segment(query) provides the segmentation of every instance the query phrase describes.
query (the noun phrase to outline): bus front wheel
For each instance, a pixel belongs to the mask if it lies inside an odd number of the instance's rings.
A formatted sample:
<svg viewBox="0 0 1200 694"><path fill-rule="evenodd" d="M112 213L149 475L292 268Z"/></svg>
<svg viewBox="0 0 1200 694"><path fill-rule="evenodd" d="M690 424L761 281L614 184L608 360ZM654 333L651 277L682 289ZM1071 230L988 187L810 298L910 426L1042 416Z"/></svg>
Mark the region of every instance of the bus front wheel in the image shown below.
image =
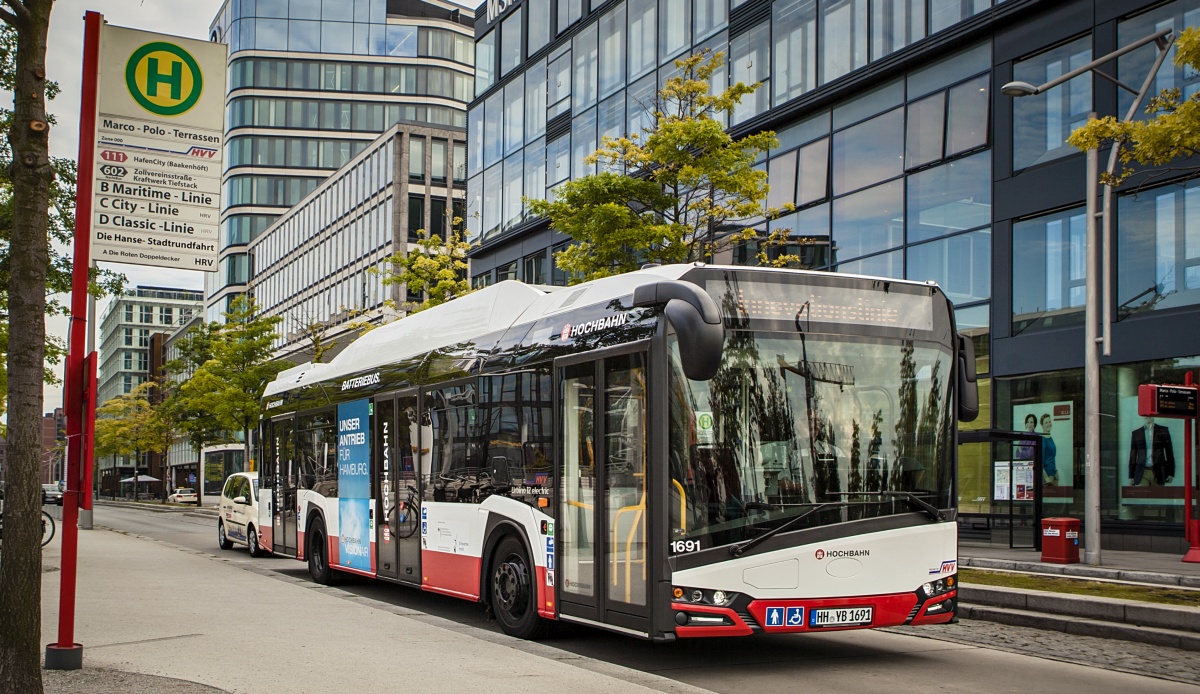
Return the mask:
<svg viewBox="0 0 1200 694"><path fill-rule="evenodd" d="M490 572L491 607L503 631L511 636L523 639L538 639L547 636L552 623L538 616L534 566L528 559L523 543L511 535L503 538L497 547Z"/></svg>

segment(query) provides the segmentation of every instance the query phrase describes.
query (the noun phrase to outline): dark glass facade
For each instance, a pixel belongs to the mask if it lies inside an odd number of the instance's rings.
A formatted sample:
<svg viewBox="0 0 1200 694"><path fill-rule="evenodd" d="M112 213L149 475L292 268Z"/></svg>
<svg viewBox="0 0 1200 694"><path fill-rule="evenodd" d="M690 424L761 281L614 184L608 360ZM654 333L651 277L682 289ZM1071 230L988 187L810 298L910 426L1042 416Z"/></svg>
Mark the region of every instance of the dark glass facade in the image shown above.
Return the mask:
<svg viewBox="0 0 1200 694"><path fill-rule="evenodd" d="M477 66L490 80L479 80L468 113L468 211L475 287L506 279L567 284L553 258L570 240L530 214L521 199L553 196L556 185L590 171L583 161L602 137L637 132L649 121L642 104L673 74L673 59L706 48L724 52L729 62L713 88L738 81L762 84L729 118L734 136L773 129L781 143L758 164L768 172L772 207L793 203L796 212L756 225L763 233L788 228L810 268L938 282L955 303L958 326L976 345L983 413L972 428L1034 429L1054 452L1043 472L1045 513L1083 516L1083 351L1085 161L1064 139L1094 111L1101 115L1123 114L1131 100L1108 81L1086 74L1035 97L1012 99L998 89L1012 79L1041 84L1159 29L1200 25L1200 1L1004 0L632 0L536 2L525 0L488 23L484 7L476 20ZM1113 289L1113 355L1103 358L1102 496L1106 547L1176 551L1182 547L1182 427L1165 419L1149 425L1136 416L1136 385L1147 382L1179 382L1200 354L1200 189L1186 167L1114 198ZM960 449L958 502L964 515L986 518L1008 512L996 467L1008 454L975 444ZM1144 437L1165 426L1173 441L1174 475L1136 474L1137 427ZM1140 84L1155 59L1152 45L1120 59L1112 68L1125 83ZM1200 79L1166 61L1154 86L1193 93ZM753 242L714 259L719 262L755 263Z"/></svg>

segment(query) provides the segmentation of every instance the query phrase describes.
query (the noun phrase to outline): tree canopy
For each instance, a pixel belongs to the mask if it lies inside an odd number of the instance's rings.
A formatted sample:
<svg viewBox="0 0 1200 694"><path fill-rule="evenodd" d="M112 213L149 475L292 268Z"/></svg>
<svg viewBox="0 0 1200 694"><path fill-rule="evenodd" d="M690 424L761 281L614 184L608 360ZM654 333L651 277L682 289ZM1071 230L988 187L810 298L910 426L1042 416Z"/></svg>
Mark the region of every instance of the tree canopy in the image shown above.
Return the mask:
<svg viewBox="0 0 1200 694"><path fill-rule="evenodd" d="M1178 87L1164 90L1149 100L1145 110L1153 118L1124 122L1113 116L1094 119L1073 131L1067 142L1082 151L1115 143L1121 147L1119 154L1120 168L1110 177L1105 174L1103 182L1115 186L1119 185L1139 170L1139 166L1164 166L1176 160L1200 154L1200 91L1183 100ZM1200 30L1194 27L1183 30L1175 43L1174 65L1190 70L1200 70Z"/></svg>
<svg viewBox="0 0 1200 694"><path fill-rule="evenodd" d="M277 326L283 319L277 316L262 316L255 301L247 295L241 295L233 301L222 325L211 336L211 357L196 369L189 379L180 387L176 404L182 411L213 419L192 419L192 427L204 427L203 432L210 432L209 423L218 425L222 431L242 432L246 461L251 459L250 432L256 426L261 412L261 398L267 384L290 365L285 362L272 359ZM202 431L195 429L189 435L201 436ZM189 431L189 424L180 424L183 431ZM196 354L200 355L203 347L197 345ZM207 339L199 334L197 340Z"/></svg>
<svg viewBox="0 0 1200 694"><path fill-rule="evenodd" d="M404 283L407 292L425 295L421 302L409 302L403 306L411 313L415 313L447 302L472 291L466 274L468 267L467 254L471 246L464 238L461 230L462 220L456 216L444 238L422 229L418 231L418 240L410 246L407 253L397 252L386 259L387 267L395 268L382 279L385 285Z"/></svg>
<svg viewBox="0 0 1200 694"><path fill-rule="evenodd" d="M557 264L579 281L636 270L642 263L675 263L701 260L730 245L760 236L753 224L781 211L768 209L765 204L769 189L766 172L753 167L760 154L779 144L773 132L767 131L733 139L725 127L724 116L733 112L740 100L761 86L738 83L717 94L710 94L710 84L724 66L724 54L704 52L674 61L678 74L667 81L652 104L644 104L652 123L645 131L618 138L604 137L599 149L585 160L598 171L561 184L551 200L527 200L532 213L548 217L552 227L569 235L576 243L556 255ZM787 229L767 237L768 243L786 243Z"/></svg>

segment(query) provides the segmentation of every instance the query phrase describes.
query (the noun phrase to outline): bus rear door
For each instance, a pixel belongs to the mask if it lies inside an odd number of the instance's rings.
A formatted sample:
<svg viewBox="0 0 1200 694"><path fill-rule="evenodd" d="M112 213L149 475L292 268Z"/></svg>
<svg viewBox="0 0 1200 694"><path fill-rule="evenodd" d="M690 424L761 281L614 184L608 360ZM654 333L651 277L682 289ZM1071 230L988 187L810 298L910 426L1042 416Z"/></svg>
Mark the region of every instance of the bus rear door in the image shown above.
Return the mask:
<svg viewBox="0 0 1200 694"><path fill-rule="evenodd" d="M603 356L569 357L556 360L556 380L559 390L561 468L556 539L558 604L563 620L606 624L642 635L649 635L648 520L646 423L647 419L646 353L625 347L604 351Z"/></svg>
<svg viewBox="0 0 1200 694"><path fill-rule="evenodd" d="M296 488L298 471L296 467L293 418L287 417L273 420L271 424L272 430L273 466L272 475L274 479L272 499L272 552L288 556L296 556L298 547L297 536L297 495Z"/></svg>

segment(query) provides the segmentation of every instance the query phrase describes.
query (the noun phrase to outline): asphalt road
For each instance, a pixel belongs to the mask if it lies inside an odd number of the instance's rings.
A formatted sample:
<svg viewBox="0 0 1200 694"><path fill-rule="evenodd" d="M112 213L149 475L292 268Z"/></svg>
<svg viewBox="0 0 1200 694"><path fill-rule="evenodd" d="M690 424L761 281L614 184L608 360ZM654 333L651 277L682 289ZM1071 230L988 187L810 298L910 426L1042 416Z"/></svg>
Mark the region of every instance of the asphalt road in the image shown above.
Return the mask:
<svg viewBox="0 0 1200 694"><path fill-rule="evenodd" d="M653 644L568 624L547 644L559 650L563 659L586 657L658 675L714 691L734 694L809 691L919 693L931 692L1055 692L1119 693L1196 692L1200 681L1200 659L1197 654L1154 646L966 621L958 625L828 633L819 635L789 635ZM253 560L243 547L224 552L217 547L215 519L97 505L93 522L98 526L144 536L207 553L237 565L265 568L288 577L307 578L306 566L296 560L271 557ZM468 627L499 633L477 604L365 579L352 578L339 587L353 596L360 596L442 617Z"/></svg>

